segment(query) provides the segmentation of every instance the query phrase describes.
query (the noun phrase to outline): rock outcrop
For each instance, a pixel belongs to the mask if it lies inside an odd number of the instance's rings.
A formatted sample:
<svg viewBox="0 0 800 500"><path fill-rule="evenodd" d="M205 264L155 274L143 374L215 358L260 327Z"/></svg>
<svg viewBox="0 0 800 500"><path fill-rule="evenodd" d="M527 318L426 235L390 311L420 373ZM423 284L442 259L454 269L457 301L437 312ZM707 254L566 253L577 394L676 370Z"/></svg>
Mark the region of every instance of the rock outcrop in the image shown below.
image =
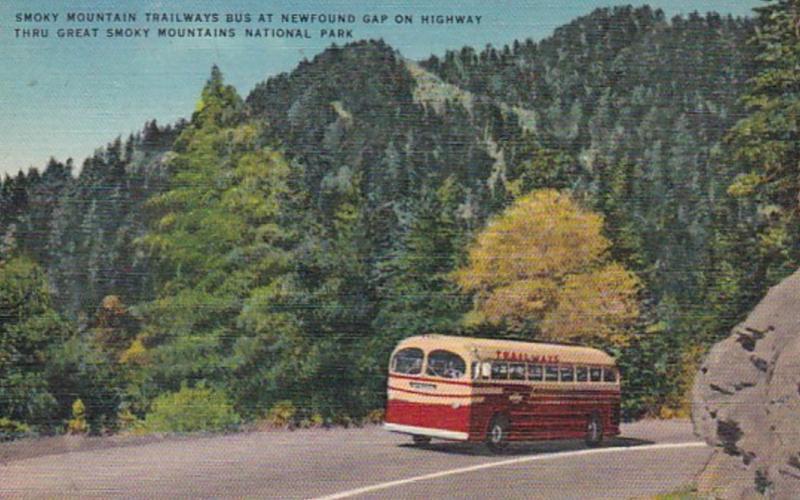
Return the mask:
<svg viewBox="0 0 800 500"><path fill-rule="evenodd" d="M700 490L726 498L750 498L762 495L778 499L800 498L800 270L770 290L745 321L733 329L731 336L715 345L702 365L693 389L693 418L695 433L718 449L699 479Z"/></svg>

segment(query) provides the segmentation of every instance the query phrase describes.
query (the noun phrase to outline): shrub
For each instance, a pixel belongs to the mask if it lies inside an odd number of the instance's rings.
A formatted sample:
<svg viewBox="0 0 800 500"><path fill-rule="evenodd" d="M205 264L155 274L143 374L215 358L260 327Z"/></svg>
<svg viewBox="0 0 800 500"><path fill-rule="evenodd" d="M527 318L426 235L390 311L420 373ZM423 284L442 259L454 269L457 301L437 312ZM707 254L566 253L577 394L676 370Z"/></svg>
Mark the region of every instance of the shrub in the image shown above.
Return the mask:
<svg viewBox="0 0 800 500"><path fill-rule="evenodd" d="M29 426L23 423L15 421L5 417L0 417L0 442L14 440L22 437L31 433L31 430Z"/></svg>
<svg viewBox="0 0 800 500"><path fill-rule="evenodd" d="M293 423L294 418L297 413L297 409L291 401L287 400L283 400L276 403L267 413L266 420L269 425L275 427L285 427Z"/></svg>
<svg viewBox="0 0 800 500"><path fill-rule="evenodd" d="M174 432L179 433L201 431L221 431L233 429L240 424L241 418L234 410L225 393L221 391L204 387L190 388L183 386L178 392L161 395L153 401L150 412L146 415L143 427L146 432Z"/></svg>
<svg viewBox="0 0 800 500"><path fill-rule="evenodd" d="M124 408L117 413L117 424L120 430L124 432L130 432L135 433L144 432L144 422L136 417L129 408Z"/></svg>
<svg viewBox="0 0 800 500"><path fill-rule="evenodd" d="M72 417L67 424L67 429L70 434L85 434L88 429L86 418L85 406L81 399L76 399L72 405Z"/></svg>
<svg viewBox="0 0 800 500"><path fill-rule="evenodd" d="M385 411L382 409L375 409L367 413L363 420L365 424L380 424L384 421L385 415Z"/></svg>
<svg viewBox="0 0 800 500"><path fill-rule="evenodd" d="M301 429L322 427L326 420L318 413L311 410L302 410L294 415L293 421L290 427L295 426Z"/></svg>

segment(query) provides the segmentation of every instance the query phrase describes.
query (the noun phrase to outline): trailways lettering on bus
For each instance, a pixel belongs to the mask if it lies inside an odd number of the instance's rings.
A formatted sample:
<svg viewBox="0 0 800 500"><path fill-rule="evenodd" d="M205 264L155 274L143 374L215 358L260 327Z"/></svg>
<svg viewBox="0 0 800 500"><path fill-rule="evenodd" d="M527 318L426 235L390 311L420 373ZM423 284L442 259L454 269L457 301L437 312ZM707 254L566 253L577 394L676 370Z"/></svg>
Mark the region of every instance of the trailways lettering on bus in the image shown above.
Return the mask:
<svg viewBox="0 0 800 500"><path fill-rule="evenodd" d="M559 362L559 355L531 355L527 353L519 353L511 351L503 351L497 350L497 359L505 361L515 361L535 363L543 363L555 364Z"/></svg>

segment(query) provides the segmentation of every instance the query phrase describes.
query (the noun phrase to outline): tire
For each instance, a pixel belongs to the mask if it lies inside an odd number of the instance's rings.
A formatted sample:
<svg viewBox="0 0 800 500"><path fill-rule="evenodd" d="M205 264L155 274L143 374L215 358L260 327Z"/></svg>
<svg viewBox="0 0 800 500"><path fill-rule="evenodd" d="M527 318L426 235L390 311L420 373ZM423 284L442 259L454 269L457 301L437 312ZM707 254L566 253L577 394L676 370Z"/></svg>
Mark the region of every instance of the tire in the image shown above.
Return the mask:
<svg viewBox="0 0 800 500"><path fill-rule="evenodd" d="M593 413L588 417L587 421L585 441L588 447L597 447L601 445L603 441L603 424L601 416L597 413Z"/></svg>
<svg viewBox="0 0 800 500"><path fill-rule="evenodd" d="M431 441L431 437L427 436L419 435L412 435L413 443L416 446L423 446L429 444Z"/></svg>
<svg viewBox="0 0 800 500"><path fill-rule="evenodd" d="M497 415L492 418L487 431L486 442L487 447L492 453L499 454L506 450L508 445L508 435L510 428L510 423L508 418L503 415Z"/></svg>

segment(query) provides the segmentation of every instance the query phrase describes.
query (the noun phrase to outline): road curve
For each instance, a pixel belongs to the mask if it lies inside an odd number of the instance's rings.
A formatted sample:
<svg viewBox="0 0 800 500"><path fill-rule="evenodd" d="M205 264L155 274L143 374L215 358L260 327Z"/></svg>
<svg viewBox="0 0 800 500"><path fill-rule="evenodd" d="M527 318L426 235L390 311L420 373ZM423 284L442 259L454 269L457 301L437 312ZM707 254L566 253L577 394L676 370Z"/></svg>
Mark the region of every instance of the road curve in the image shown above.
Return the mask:
<svg viewBox="0 0 800 500"><path fill-rule="evenodd" d="M0 497L176 497L343 498L411 498L434 497L463 498L622 498L640 497L673 490L691 482L710 454L710 449L696 442L688 423L648 421L623 426L623 436L598 449L588 449L579 442L555 442L516 446L509 453L499 457L488 454L482 448L458 443L435 443L425 448L411 447L407 437L388 433L379 428L262 432L164 441L150 444L57 454L10 461L0 466Z"/></svg>

